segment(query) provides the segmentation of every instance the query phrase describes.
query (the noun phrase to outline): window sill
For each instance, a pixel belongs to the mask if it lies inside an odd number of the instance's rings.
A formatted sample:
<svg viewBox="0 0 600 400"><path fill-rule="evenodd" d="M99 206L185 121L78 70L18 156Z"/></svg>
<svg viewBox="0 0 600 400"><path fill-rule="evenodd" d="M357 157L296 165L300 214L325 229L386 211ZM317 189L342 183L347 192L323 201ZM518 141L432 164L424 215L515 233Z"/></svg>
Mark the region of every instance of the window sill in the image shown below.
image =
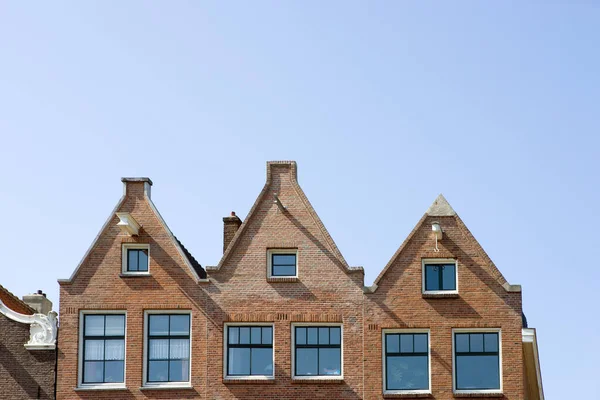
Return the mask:
<svg viewBox="0 0 600 400"><path fill-rule="evenodd" d="M390 391L388 392L384 392L384 393L383 397L392 399L395 398L432 398L433 396L431 392L427 392L395 391Z"/></svg>
<svg viewBox="0 0 600 400"><path fill-rule="evenodd" d="M472 391L467 391L463 392L454 392L454 397L457 398L501 398L505 395L501 392L488 392L482 391L484 392Z"/></svg>
<svg viewBox="0 0 600 400"><path fill-rule="evenodd" d="M221 381L225 384L275 384L275 377L237 377L235 378L225 378Z"/></svg>
<svg viewBox="0 0 600 400"><path fill-rule="evenodd" d="M344 383L343 377L328 378L326 377L296 377L292 379L292 384L340 384Z"/></svg>
<svg viewBox="0 0 600 400"><path fill-rule="evenodd" d="M460 297L458 292L450 292L446 293L442 292L426 292L422 294L423 299L424 298L458 298Z"/></svg>
<svg viewBox="0 0 600 400"><path fill-rule="evenodd" d="M119 276L122 278L131 278L148 277L153 276L149 273L121 273Z"/></svg>
<svg viewBox="0 0 600 400"><path fill-rule="evenodd" d="M286 282L299 282L299 278L297 277L268 277L267 280L267 282L273 283Z"/></svg>
<svg viewBox="0 0 600 400"><path fill-rule="evenodd" d="M190 384L182 384L178 385L149 385L140 387L139 389L143 391L152 390L179 390L183 389L192 390L194 389L192 385Z"/></svg>
<svg viewBox="0 0 600 400"><path fill-rule="evenodd" d="M124 390L128 390L126 386L123 384L121 385L100 385L80 386L76 388L75 387L75 391L89 391L108 390L114 390L119 391Z"/></svg>

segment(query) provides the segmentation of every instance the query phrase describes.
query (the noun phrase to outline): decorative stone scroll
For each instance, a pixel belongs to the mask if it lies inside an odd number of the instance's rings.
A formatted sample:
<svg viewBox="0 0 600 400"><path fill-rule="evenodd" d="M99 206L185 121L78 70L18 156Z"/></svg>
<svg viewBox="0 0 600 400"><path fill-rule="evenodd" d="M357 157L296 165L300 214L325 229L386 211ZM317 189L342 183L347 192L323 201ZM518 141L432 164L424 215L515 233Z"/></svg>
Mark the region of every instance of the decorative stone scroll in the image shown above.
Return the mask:
<svg viewBox="0 0 600 400"><path fill-rule="evenodd" d="M57 328L57 313L53 311L50 312L46 315L38 313L31 315L29 315L18 313L9 308L0 299L0 313L14 321L30 325L30 337L29 342L24 345L28 350L53 350L56 348Z"/></svg>

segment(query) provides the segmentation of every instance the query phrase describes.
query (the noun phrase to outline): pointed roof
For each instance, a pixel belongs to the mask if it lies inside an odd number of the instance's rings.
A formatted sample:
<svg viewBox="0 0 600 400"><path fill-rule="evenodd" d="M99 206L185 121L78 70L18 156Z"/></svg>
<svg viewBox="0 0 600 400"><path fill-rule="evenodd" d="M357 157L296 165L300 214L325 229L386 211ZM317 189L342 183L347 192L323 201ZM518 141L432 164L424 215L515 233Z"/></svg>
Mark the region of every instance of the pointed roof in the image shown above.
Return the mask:
<svg viewBox="0 0 600 400"><path fill-rule="evenodd" d="M427 215L432 216L453 216L457 215L455 211L442 194L439 194L437 198L429 208L426 213Z"/></svg>

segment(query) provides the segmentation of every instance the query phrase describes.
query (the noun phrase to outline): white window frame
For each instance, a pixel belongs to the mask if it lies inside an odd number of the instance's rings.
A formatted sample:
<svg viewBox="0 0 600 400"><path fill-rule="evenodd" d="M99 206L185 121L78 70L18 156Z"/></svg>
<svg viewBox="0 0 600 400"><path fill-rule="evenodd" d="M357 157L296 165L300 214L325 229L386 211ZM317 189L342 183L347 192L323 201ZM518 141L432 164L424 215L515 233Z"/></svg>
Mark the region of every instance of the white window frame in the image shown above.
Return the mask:
<svg viewBox="0 0 600 400"><path fill-rule="evenodd" d="M296 280L299 276L299 253L297 248L273 248L271 249L267 249L267 278L271 280L296 278ZM272 256L275 254L295 254L296 258L296 262L295 275L287 275L283 276L279 275L272 275Z"/></svg>
<svg viewBox="0 0 600 400"><path fill-rule="evenodd" d="M431 338L430 329L426 328L422 329L382 329L382 366L383 376L382 374L383 390L383 394L397 394L408 395L431 394L432 383L431 380ZM428 370L429 378L428 376L429 387L428 389L410 390L387 390L386 367L386 334L393 334L395 333L402 333L411 334L426 333L428 342Z"/></svg>
<svg viewBox="0 0 600 400"><path fill-rule="evenodd" d="M275 324L272 322L228 322L224 324L223 341L223 376L224 380L275 380ZM272 326L272 331L273 367L273 373L271 376L267 375L249 375L245 376L235 375L232 376L228 375L227 354L228 356L228 327L246 326L250 327L255 326Z"/></svg>
<svg viewBox="0 0 600 400"><path fill-rule="evenodd" d="M501 328L452 328L452 378L453 394L503 394L503 370L502 347L502 339ZM456 358L455 335L457 333L498 333L499 375L500 389L469 390L458 390L456 387Z"/></svg>
<svg viewBox="0 0 600 400"><path fill-rule="evenodd" d="M459 279L458 273L459 269L459 265L457 260L452 258L423 258L422 261L422 294L442 295L445 294L459 294ZM426 274L425 265L434 265L437 264L455 264L455 280L456 286L455 290L426 290Z"/></svg>
<svg viewBox="0 0 600 400"><path fill-rule="evenodd" d="M123 243L122 246L122 271L121 271L123 275L144 276L150 275L150 243ZM148 271L127 271L128 251L130 249L146 249L148 252Z"/></svg>
<svg viewBox="0 0 600 400"><path fill-rule="evenodd" d="M173 389L182 388L191 388L192 386L191 382L192 374L192 360L193 334L192 328L193 324L192 319L192 310L164 310L144 310L143 357L143 366L142 371L143 375L142 384L143 388ZM149 315L167 315L169 314L182 314L190 316L190 343L189 366L188 381L178 382L147 382L148 356L148 333Z"/></svg>
<svg viewBox="0 0 600 400"><path fill-rule="evenodd" d="M125 389L127 380L127 314L126 310L80 310L79 315L79 329L78 360L78 376L77 389L96 390ZM123 382L115 383L83 383L83 364L84 328L85 315L125 315L124 356L124 373Z"/></svg>
<svg viewBox="0 0 600 400"><path fill-rule="evenodd" d="M344 332L343 323L310 323L299 322L291 324L291 370L292 380L344 380ZM295 327L340 327L340 365L341 371L340 375L323 375L307 376L303 375L297 376L295 370L296 366L295 361Z"/></svg>

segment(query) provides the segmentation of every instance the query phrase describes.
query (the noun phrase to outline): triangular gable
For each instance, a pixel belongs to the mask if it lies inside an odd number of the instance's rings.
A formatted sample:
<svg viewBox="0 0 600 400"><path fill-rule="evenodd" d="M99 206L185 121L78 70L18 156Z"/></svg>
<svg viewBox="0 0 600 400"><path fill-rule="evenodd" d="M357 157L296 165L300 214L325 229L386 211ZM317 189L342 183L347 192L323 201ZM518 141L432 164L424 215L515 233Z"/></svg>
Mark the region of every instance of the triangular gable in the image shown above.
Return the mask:
<svg viewBox="0 0 600 400"><path fill-rule="evenodd" d="M507 292L520 291L521 289L519 285L510 285L495 265L479 243L471 233L455 211L442 194L440 194L433 203L395 253L378 276L371 287L366 288L365 292L370 293L375 292L381 281L391 267L404 251L415 235L422 227L428 217L450 217L454 218L462 234L475 245L476 250L488 266L493 276L497 281Z"/></svg>
<svg viewBox="0 0 600 400"><path fill-rule="evenodd" d="M190 272L197 282L202 282L207 281L206 277L201 277L193 266L182 247L180 243L175 237L168 226L151 199L150 192L150 188L153 182L148 178L121 178L124 185L124 192L118 203L109 216L92 243L84 255L77 267L72 274L70 278L57 280L61 284L65 283L67 284L72 283L78 274L82 266L96 246L100 238L108 228L115 215L122 207L127 197L126 187L128 182L144 182L144 198L147 202L150 208L162 227L167 233L172 243L175 247L184 263L188 268Z"/></svg>
<svg viewBox="0 0 600 400"><path fill-rule="evenodd" d="M295 161L271 161L267 163L267 177L265 185L258 196L249 213L229 244L217 266L213 267L207 267L208 271L214 270L217 271L226 263L236 248L250 223L254 218L261 203L265 200L265 196L270 195L270 190L272 182L272 167L284 165L289 167L290 181L297 195L301 200L313 220L319 229L325 240L328 249L344 267L347 272L364 272L363 267L350 267L344 258L327 230L298 183L297 178L297 165Z"/></svg>

